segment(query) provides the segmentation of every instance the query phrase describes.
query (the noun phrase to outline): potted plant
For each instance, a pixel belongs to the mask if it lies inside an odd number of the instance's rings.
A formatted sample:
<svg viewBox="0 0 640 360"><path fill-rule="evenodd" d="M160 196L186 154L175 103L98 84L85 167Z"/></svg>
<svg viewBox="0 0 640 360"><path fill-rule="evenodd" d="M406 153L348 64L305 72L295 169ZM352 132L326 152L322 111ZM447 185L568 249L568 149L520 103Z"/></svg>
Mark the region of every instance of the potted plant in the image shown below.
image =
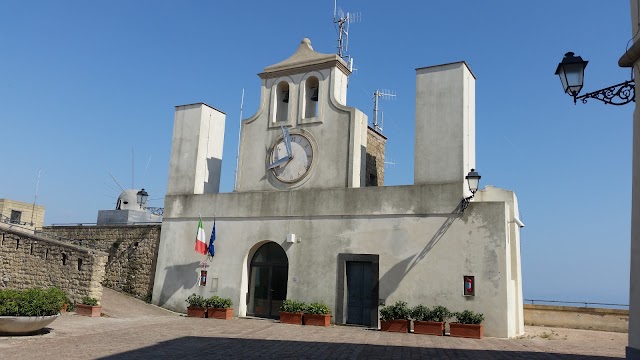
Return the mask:
<svg viewBox="0 0 640 360"><path fill-rule="evenodd" d="M458 321L450 324L450 336L459 337L474 338L479 339L483 337L483 326L481 323L484 319L483 314L467 310L466 310L452 314Z"/></svg>
<svg viewBox="0 0 640 360"><path fill-rule="evenodd" d="M201 295L197 295L193 293L185 300L188 304L187 311L187 316L192 317L205 318L206 314L206 304L205 299Z"/></svg>
<svg viewBox="0 0 640 360"><path fill-rule="evenodd" d="M231 298L222 298L214 295L208 299L206 299L205 304L207 308L207 318L226 319L231 319L233 315L232 302Z"/></svg>
<svg viewBox="0 0 640 360"><path fill-rule="evenodd" d="M303 313L306 307L306 303L286 299L288 300L284 300L280 308L280 323L295 324L301 325L302 321Z"/></svg>
<svg viewBox="0 0 640 360"><path fill-rule="evenodd" d="M400 332L408 332L409 325L410 311L405 301L397 301L395 304L383 307L380 311L381 321L381 331Z"/></svg>
<svg viewBox="0 0 640 360"><path fill-rule="evenodd" d="M322 302L312 303L306 306L303 317L303 324L305 325L326 326L330 326L331 315L330 314L330 308Z"/></svg>
<svg viewBox="0 0 640 360"><path fill-rule="evenodd" d="M57 318L60 310L63 306L66 296L63 291L58 288L53 287L46 289L12 290L10 289L0 290L0 333L13 334L11 335L32 333L45 327Z"/></svg>
<svg viewBox="0 0 640 360"><path fill-rule="evenodd" d="M414 334L424 334L442 336L444 335L444 329L446 320L451 316L451 312L444 306L435 306L432 310L423 305L418 305L413 308L411 314L414 321Z"/></svg>
<svg viewBox="0 0 640 360"><path fill-rule="evenodd" d="M64 313L69 312L74 310L73 302L67 297L65 296L64 302L62 308L60 309L60 313Z"/></svg>
<svg viewBox="0 0 640 360"><path fill-rule="evenodd" d="M96 299L88 296L82 297L81 304L76 304L75 309L77 315L93 317L100 317L102 308L99 304L99 301Z"/></svg>

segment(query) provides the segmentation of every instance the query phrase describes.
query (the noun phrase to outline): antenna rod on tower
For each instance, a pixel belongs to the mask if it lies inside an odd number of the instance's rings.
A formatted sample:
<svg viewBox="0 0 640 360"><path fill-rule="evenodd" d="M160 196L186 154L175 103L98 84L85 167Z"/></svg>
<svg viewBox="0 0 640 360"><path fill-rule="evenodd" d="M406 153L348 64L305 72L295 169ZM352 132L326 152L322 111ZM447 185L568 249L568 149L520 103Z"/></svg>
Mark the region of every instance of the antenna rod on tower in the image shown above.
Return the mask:
<svg viewBox="0 0 640 360"><path fill-rule="evenodd" d="M41 169L38 170L38 175L36 188L33 205L32 204L32 209L31 220L30 224L33 228L34 224L34 215L36 202L37 200L39 185L41 174Z"/></svg>
<svg viewBox="0 0 640 360"><path fill-rule="evenodd" d="M134 189L134 149L132 146L132 185L131 189Z"/></svg>
<svg viewBox="0 0 640 360"><path fill-rule="evenodd" d="M144 180L146 176L147 171L151 158L152 155L150 155L146 166L144 171L142 180L141 181L141 188L144 188Z"/></svg>
<svg viewBox="0 0 640 360"><path fill-rule="evenodd" d="M107 170L112 179L113 179L123 192L125 191L119 183L111 173L109 170Z"/></svg>
<svg viewBox="0 0 640 360"><path fill-rule="evenodd" d="M394 92L386 90L381 91L376 89L373 95L374 100L373 119L373 127L375 131L381 132L383 128L379 125L378 120L378 110L379 110L378 106L379 98L382 97L383 99L386 98L390 99L396 96Z"/></svg>
<svg viewBox="0 0 640 360"><path fill-rule="evenodd" d="M242 90L242 94L240 108L240 114L239 118L240 122L240 126L238 138L238 147L236 159L236 165L234 183L234 191L237 191L238 172L239 162L239 158L240 144L241 136L242 114L243 110L244 94L244 87Z"/></svg>
<svg viewBox="0 0 640 360"><path fill-rule="evenodd" d="M337 0L334 0L334 17L333 21L338 33L337 48L337 55L341 58L346 61L350 71L353 71L353 60L350 56L346 54L348 47L348 37L349 25L350 23L359 21L360 16L359 13L355 13L343 12L342 9L337 7Z"/></svg>

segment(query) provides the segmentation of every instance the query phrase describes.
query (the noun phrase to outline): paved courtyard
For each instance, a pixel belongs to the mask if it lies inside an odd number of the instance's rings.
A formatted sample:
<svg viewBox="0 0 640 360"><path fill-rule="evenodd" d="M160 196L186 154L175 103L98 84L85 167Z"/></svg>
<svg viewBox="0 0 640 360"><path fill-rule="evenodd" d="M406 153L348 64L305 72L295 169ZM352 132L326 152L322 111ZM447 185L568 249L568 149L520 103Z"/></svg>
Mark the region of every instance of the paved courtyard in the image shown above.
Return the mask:
<svg viewBox="0 0 640 360"><path fill-rule="evenodd" d="M520 339L505 339L487 338L480 340L380 332L358 327L338 326L322 327L287 325L268 320L250 319L217 320L187 318L144 303L105 288L103 299L103 318L89 318L66 313L55 320L43 334L32 336L0 337L0 359L187 359L192 358L215 359L563 359L567 360L624 358L624 351L628 334L541 327L526 327L527 335Z"/></svg>

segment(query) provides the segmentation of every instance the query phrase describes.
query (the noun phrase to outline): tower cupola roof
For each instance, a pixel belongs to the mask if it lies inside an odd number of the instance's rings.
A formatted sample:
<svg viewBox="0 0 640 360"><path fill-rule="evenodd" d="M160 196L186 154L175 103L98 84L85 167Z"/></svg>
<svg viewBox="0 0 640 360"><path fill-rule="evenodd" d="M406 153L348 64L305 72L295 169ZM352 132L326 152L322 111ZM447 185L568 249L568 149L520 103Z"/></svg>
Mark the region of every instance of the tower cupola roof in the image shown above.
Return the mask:
<svg viewBox="0 0 640 360"><path fill-rule="evenodd" d="M264 79L271 78L298 73L324 69L336 67L347 75L352 74L345 61L336 54L325 54L314 51L308 38L304 38L301 42L296 52L287 59L273 65L265 67L263 72L257 75Z"/></svg>

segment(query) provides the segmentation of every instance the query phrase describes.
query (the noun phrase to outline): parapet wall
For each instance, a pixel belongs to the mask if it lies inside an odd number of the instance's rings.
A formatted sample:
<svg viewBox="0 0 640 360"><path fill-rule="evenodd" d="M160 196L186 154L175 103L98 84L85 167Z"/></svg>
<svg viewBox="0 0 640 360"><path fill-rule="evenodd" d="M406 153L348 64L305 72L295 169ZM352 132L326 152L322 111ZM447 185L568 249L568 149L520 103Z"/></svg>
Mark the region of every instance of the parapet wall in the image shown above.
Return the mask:
<svg viewBox="0 0 640 360"><path fill-rule="evenodd" d="M26 289L56 286L62 289L72 301L79 302L85 296L101 299L102 291L102 281L104 277L104 267L107 261L107 253L97 251L35 235L27 234L12 229L0 229L0 288Z"/></svg>
<svg viewBox="0 0 640 360"><path fill-rule="evenodd" d="M579 329L595 330L617 332L628 332L629 320L629 314L628 310L597 308L558 306L524 304L524 320L526 325L557 327Z"/></svg>
<svg viewBox="0 0 640 360"><path fill-rule="evenodd" d="M51 226L42 228L42 233L60 240L96 250L102 251L108 254L103 285L109 288L125 292L140 298L148 298L152 292L161 225L161 224L132 225L77 226Z"/></svg>

